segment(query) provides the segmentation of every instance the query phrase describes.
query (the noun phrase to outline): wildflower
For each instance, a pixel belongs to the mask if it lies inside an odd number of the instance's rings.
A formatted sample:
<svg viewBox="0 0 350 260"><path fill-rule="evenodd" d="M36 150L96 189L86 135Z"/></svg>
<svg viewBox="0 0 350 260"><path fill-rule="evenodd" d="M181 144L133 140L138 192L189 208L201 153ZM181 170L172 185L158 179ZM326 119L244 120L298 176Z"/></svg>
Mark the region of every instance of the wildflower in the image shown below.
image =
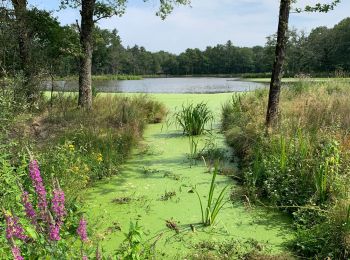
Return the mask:
<svg viewBox="0 0 350 260"><path fill-rule="evenodd" d="M28 237L24 234L24 230L18 221L18 218L10 215L9 214L5 214L6 224L6 237L9 241L10 240L14 237L24 241L28 239Z"/></svg>
<svg viewBox="0 0 350 260"><path fill-rule="evenodd" d="M36 213L29 199L29 195L28 192L24 191L22 194L22 202L25 209L25 212L27 217L31 222L34 226L36 223Z"/></svg>
<svg viewBox="0 0 350 260"><path fill-rule="evenodd" d="M60 234L59 236L60 228L60 224L58 223L56 224L50 224L49 235L50 240L55 241L61 240L60 239Z"/></svg>
<svg viewBox="0 0 350 260"><path fill-rule="evenodd" d="M75 146L73 144L69 144L68 147L71 152L74 152L75 150Z"/></svg>
<svg viewBox="0 0 350 260"><path fill-rule="evenodd" d="M66 214L64 203L65 201L65 196L63 191L59 188L55 188L53 191L53 196L51 205L52 211L55 215L56 219L56 221L62 221L62 219Z"/></svg>
<svg viewBox="0 0 350 260"><path fill-rule="evenodd" d="M85 255L83 255L82 258L82 260L88 260L88 257Z"/></svg>
<svg viewBox="0 0 350 260"><path fill-rule="evenodd" d="M13 248L11 249L14 260L24 260L24 259L21 255L20 248L16 246L13 246L15 247L11 247Z"/></svg>
<svg viewBox="0 0 350 260"><path fill-rule="evenodd" d="M98 162L102 162L103 161L103 157L101 153L100 152L97 156L97 160Z"/></svg>
<svg viewBox="0 0 350 260"><path fill-rule="evenodd" d="M79 224L77 231L77 233L80 237L83 242L87 242L87 240L88 240L86 227L87 223L85 219L83 218L81 218Z"/></svg>
<svg viewBox="0 0 350 260"><path fill-rule="evenodd" d="M32 180L32 182L38 197L38 208L39 208L42 215L43 216L44 216L47 210L46 190L45 189L40 172L37 161L33 159L30 163L29 168L30 176Z"/></svg>

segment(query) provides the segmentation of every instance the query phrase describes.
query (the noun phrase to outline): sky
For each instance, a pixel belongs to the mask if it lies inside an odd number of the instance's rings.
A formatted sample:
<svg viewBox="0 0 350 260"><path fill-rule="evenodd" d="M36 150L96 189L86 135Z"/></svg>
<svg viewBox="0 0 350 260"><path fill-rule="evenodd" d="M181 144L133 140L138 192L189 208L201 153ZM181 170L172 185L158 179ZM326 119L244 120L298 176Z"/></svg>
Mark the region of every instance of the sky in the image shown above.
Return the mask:
<svg viewBox="0 0 350 260"><path fill-rule="evenodd" d="M135 45L144 46L147 50L154 51L164 50L177 54L184 51L188 48L198 48L203 50L207 46L211 46L231 40L235 46L246 46L265 45L266 37L276 32L277 28L279 5L279 0L192 0L191 6L184 6L176 7L173 12L163 21L155 15L159 5L159 0L148 0L145 4L144 0L129 0L126 12L122 17L117 17L101 20L99 26L106 29L117 29L125 47ZM342 0L338 7L333 11L326 14L316 13L291 13L290 22L291 27L308 32L313 28L320 26L332 27L350 14L350 0ZM62 24L74 23L79 17L79 10L69 9L58 11L60 0L28 0L29 5L49 10L55 11L54 14ZM317 2L317 0L298 0L294 7L300 7ZM332 0L318 0L323 4Z"/></svg>

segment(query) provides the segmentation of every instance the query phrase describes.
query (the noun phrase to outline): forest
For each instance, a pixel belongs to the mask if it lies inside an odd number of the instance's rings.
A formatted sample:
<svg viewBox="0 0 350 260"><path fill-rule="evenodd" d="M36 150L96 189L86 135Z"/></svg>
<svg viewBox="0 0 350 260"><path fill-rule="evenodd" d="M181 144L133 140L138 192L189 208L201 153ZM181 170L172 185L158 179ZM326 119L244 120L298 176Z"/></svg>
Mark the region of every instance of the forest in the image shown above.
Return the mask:
<svg viewBox="0 0 350 260"><path fill-rule="evenodd" d="M165 51L151 52L140 46L123 46L122 41L116 29L111 31L99 28L97 24L94 29L94 44L92 73L96 75L110 74L153 75L214 75L223 74L239 76L248 73L261 73L255 76L268 77L274 60L274 50L276 42L276 35L268 35L265 46L243 47L235 46L234 39L228 41L224 44L219 44L215 46L208 46L205 50L193 49L188 49L177 55ZM301 74L332 76L335 72L350 71L350 61L347 40L350 34L350 18L346 18L332 28L322 26L315 28L309 33L292 29L288 33L288 43L285 68L286 77ZM34 8L29 10L30 20L29 28L31 56L36 65L32 67L37 74L53 74L58 77L63 77L77 74L79 65L79 33L76 25L62 26L57 19L49 12ZM1 37L0 53L2 58L1 63L2 72L13 76L19 68L19 52L14 52L18 47L17 40L12 31L15 22L14 17L8 14L4 8L0 13L2 22L0 31Z"/></svg>

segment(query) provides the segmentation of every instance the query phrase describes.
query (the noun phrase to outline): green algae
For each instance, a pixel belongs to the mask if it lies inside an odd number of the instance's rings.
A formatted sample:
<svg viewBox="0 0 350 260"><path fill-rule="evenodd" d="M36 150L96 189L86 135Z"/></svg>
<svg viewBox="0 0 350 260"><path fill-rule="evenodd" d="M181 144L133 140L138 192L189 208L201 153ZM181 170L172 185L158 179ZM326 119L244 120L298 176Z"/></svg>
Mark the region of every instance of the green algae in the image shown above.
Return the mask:
<svg viewBox="0 0 350 260"><path fill-rule="evenodd" d="M86 192L85 210L88 220L94 231L93 239L101 239L100 244L104 251L111 254L117 249L124 239L124 233L128 231L130 221L138 221L147 235L143 238L152 242L157 240L156 248L158 253L157 259L183 259L188 254L193 251L196 244L202 241L216 242L234 240L248 240L253 239L268 246L271 253L281 253L284 249L284 243L290 239L289 219L279 213L260 208L249 209L240 201L227 203L218 216L215 226L204 228L198 225L201 220L201 212L197 196L193 191L194 186L205 202L212 176L203 162L199 161L195 164L189 162L188 155L190 151L188 137L182 135L182 131L175 128L174 124L158 124L148 126L145 132L143 144L139 148L135 149L133 157L122 168L119 175L100 182ZM225 148L224 139L218 128L222 104L231 98L231 94L157 94L152 96L161 101L170 109L169 115L184 103L193 103L206 102L215 114L216 124L213 131L218 147ZM218 191L229 184L231 189L235 190L235 183L230 177L219 175L217 179ZM203 146L207 136L197 137L199 146ZM229 201L229 191L226 195ZM126 203L114 203L120 201Z"/></svg>

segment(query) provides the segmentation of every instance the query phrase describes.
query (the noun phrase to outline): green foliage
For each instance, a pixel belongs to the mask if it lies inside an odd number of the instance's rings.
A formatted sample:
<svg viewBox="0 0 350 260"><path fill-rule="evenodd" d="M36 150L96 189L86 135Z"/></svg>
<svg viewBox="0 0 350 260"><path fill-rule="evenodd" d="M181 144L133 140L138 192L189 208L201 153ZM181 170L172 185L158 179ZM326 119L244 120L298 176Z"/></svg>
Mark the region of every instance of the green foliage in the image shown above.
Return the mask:
<svg viewBox="0 0 350 260"><path fill-rule="evenodd" d="M189 255L186 259L199 260L208 260L231 259L276 259L274 260L285 259L283 260L292 259L288 255L278 256L271 256L265 255L265 250L267 254L269 249L265 247L265 245L259 242L252 239L250 240L240 240L218 241L202 241L194 245L194 252Z"/></svg>
<svg viewBox="0 0 350 260"><path fill-rule="evenodd" d="M223 119L222 123L227 141L233 148L240 167L241 178L247 194L256 201L262 199L292 215L297 232L291 246L300 255L304 257L321 258L347 259L349 250L348 207L350 199L348 192L350 165L348 150L349 149L348 132L349 121L347 115L350 108L350 93L348 89L348 84L340 79L321 83L308 81L300 82L302 87L296 89L289 85L283 89L280 103L281 107L280 122L274 132L266 135L264 123L266 107L265 97L267 93L260 91L236 98L223 107Z"/></svg>
<svg viewBox="0 0 350 260"><path fill-rule="evenodd" d="M217 216L225 204L225 201L224 201L226 193L225 192L229 186L227 186L221 190L220 194L219 195L215 200L214 195L216 185L215 180L219 170L218 169L216 165L215 170L214 170L213 174L209 191L208 195L207 204L205 208L202 202L202 200L199 194L195 188L194 190L198 197L201 210L202 220L202 224L206 226L211 226L215 221Z"/></svg>
<svg viewBox="0 0 350 260"><path fill-rule="evenodd" d="M54 104L47 115L43 118L38 135L44 145L40 149L40 159L44 173L51 173L45 178L57 177L68 195L73 201L88 184L104 177L117 174L120 166L129 157L131 150L141 137L147 123L159 123L166 114L165 107L160 103L151 99L145 95L134 97L113 97L97 96L94 103L94 110L89 112L76 109L75 96L54 96ZM46 135L50 131L50 136Z"/></svg>
<svg viewBox="0 0 350 260"><path fill-rule="evenodd" d="M204 133L207 129L206 130L207 125L212 123L213 119L213 114L209 109L206 103L200 103L196 105L192 104L186 105L188 106L183 105L181 110L175 113L174 118L175 116L175 122L183 129L183 133L191 136L200 135Z"/></svg>
<svg viewBox="0 0 350 260"><path fill-rule="evenodd" d="M121 259L130 260L137 260L144 259L142 254L143 252L142 250L144 245L142 243L142 238L143 234L142 227L140 227L137 221L136 223L130 222L129 230L128 233L125 233L125 237L124 244L122 244L121 249L116 253L118 254L123 258Z"/></svg>

